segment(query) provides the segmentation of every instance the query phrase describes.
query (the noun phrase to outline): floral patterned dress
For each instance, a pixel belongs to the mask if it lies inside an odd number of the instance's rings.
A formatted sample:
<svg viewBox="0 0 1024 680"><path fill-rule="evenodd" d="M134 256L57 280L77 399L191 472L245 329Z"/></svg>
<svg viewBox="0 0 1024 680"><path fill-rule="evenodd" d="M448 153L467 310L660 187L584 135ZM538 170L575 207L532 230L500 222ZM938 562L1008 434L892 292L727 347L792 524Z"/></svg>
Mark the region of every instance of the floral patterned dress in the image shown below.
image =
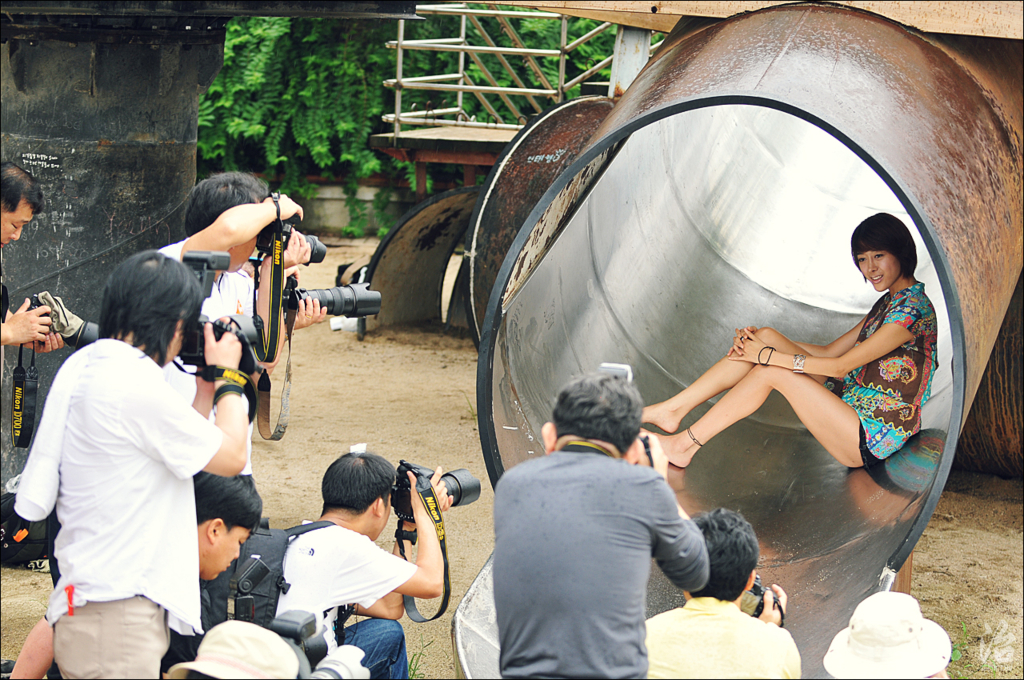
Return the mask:
<svg viewBox="0 0 1024 680"><path fill-rule="evenodd" d="M857 340L859 345L885 324L898 324L913 333L914 338L880 358L852 371L841 380L833 377L825 384L857 412L865 432L867 445L871 453L879 459L884 459L902 447L911 436L919 431L921 426L921 407L929 399L932 380L937 363L937 319L932 305L924 290L924 284L919 282L901 291L894 297L888 292L877 301L868 314Z"/></svg>

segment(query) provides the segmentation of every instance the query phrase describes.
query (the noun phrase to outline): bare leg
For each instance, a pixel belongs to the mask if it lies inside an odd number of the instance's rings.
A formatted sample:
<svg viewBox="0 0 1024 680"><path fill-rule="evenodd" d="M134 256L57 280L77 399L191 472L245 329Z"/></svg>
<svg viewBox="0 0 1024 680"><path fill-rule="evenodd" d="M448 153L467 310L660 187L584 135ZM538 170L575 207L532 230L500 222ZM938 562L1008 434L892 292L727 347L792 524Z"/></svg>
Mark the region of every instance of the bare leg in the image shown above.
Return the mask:
<svg viewBox="0 0 1024 680"><path fill-rule="evenodd" d="M668 400L643 408L642 422L655 425L669 434L677 431L682 420L692 409L711 398L735 386L746 377L754 364L722 358L688 387ZM758 338L778 351L786 353L807 353L807 349L801 345L790 340L776 330L767 327L758 330L756 334ZM813 376L820 383L824 382L825 376Z"/></svg>
<svg viewBox="0 0 1024 680"><path fill-rule="evenodd" d="M860 420L853 408L822 386L814 377L794 373L784 368L756 366L726 395L689 429L702 445L734 423L750 415L761 406L773 389L783 394L801 421L831 455L848 467L860 467L859 434ZM670 461L681 468L687 466L700 447L686 432L672 437L661 437L662 445Z"/></svg>
<svg viewBox="0 0 1024 680"><path fill-rule="evenodd" d="M52 629L44 617L32 629L26 639L18 656L11 678L44 678L52 665L53 659L53 638Z"/></svg>

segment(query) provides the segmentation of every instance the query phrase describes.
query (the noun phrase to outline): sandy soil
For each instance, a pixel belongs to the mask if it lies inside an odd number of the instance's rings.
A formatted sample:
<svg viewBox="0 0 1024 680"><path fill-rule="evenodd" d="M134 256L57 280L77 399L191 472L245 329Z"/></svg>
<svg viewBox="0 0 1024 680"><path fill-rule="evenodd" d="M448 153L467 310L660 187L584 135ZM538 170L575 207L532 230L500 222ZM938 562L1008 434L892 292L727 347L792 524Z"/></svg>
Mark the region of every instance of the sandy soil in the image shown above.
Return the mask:
<svg viewBox="0 0 1024 680"><path fill-rule="evenodd" d="M289 431L281 442L265 442L257 436L253 455L254 473L273 526L284 527L318 517L320 506L320 478L329 463L360 441L395 463L400 459L448 469L466 467L484 482L480 500L470 506L455 508L446 515L453 594L448 613L435 622L419 625L403 619L412 663L420 677L452 677L451 614L493 549L492 496L477 433L475 387L477 359L471 340L443 335L437 327L382 329L361 342L351 333L331 331L326 323L299 333L295 338ZM912 591L921 601L924 614L942 624L963 656L949 667L951 677L1021 677L1024 609L1021 581L1024 574L1024 487L1021 480L1007 481L979 474L953 473L932 520L915 552ZM14 659L29 629L42 616L50 589L50 577L18 569L2 569L2 656ZM303 271L303 286L332 287L337 265L374 250L374 241L363 241L331 249L325 263ZM390 546L394 520L380 544ZM425 614L434 610L424 603Z"/></svg>

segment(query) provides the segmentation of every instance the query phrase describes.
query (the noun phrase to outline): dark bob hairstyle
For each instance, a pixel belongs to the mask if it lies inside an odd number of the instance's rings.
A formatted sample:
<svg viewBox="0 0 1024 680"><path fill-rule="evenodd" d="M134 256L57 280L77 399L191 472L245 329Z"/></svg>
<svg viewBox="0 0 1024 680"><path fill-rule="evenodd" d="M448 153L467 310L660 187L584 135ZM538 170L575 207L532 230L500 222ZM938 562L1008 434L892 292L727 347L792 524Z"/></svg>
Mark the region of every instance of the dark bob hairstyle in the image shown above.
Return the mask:
<svg viewBox="0 0 1024 680"><path fill-rule="evenodd" d="M853 260L856 266L858 255L868 251L883 251L891 253L900 263L900 276L914 276L917 264L916 247L910 232L901 220L887 213L879 213L867 218L858 225L851 237L851 248Z"/></svg>
<svg viewBox="0 0 1024 680"><path fill-rule="evenodd" d="M198 278L181 262L167 257L155 250L147 250L135 254L116 267L108 279L103 294L99 326L100 337L124 339L131 333L131 345L141 349L162 366L175 357L167 356L168 348L180 320L185 328L195 327L199 317L203 296Z"/></svg>

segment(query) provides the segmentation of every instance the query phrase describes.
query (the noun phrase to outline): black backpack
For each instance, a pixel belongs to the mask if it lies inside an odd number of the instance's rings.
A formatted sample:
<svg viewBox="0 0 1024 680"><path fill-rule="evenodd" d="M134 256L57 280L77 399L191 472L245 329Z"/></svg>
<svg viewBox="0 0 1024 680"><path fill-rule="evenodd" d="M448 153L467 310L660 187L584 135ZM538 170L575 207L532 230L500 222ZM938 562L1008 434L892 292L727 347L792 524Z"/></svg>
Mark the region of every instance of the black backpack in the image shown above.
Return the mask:
<svg viewBox="0 0 1024 680"><path fill-rule="evenodd" d="M283 577L283 559L292 538L314 530L335 525L331 522L320 521L285 529L269 529L266 517L240 548L239 558L214 580L200 582L201 606L201 620L204 631L208 631L214 626L227 620L229 610L237 620L248 620L265 628L274 619L280 596L291 588ZM174 664L194 661L204 635L184 636L172 630L170 646L161 663L161 672L167 672ZM259 556L258 561L252 557Z"/></svg>
<svg viewBox="0 0 1024 680"><path fill-rule="evenodd" d="M22 564L46 558L48 550L47 531L47 521L29 522L18 516L14 510L16 493L4 492L0 501L0 546L0 560L4 564Z"/></svg>
<svg viewBox="0 0 1024 680"><path fill-rule="evenodd" d="M294 537L322 528L336 525L328 521L319 521L286 529L270 529L261 525L240 548L239 558L215 580L204 583L202 622L205 631L229 618L253 622L265 628L275 617L280 595L288 592L290 584L285 581L283 573L283 562L286 550Z"/></svg>

